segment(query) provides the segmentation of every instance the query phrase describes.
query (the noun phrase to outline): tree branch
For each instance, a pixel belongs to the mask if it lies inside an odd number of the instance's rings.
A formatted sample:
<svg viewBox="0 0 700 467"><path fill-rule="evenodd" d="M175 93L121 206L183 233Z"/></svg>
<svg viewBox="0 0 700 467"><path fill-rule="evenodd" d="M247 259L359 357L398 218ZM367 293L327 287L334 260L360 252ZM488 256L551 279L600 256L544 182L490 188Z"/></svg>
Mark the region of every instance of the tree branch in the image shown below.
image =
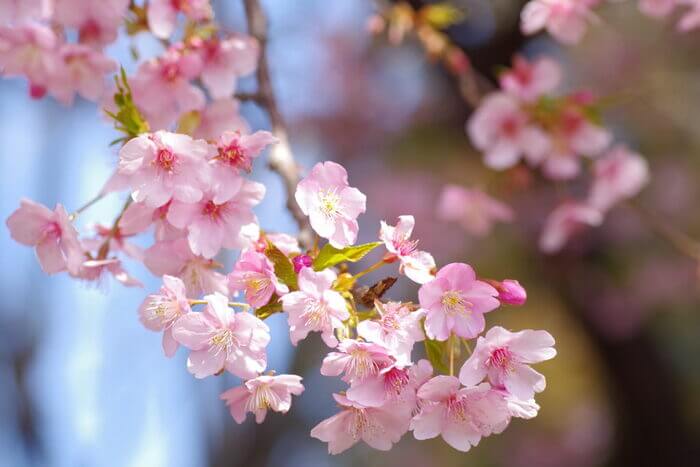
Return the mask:
<svg viewBox="0 0 700 467"><path fill-rule="evenodd" d="M267 58L267 18L259 0L244 0L246 16L249 34L258 40L260 47L260 57L256 76L258 84L258 92L254 94L260 106L266 110L269 116L273 134L280 140L272 149L269 158L269 168L280 175L283 181L287 197L287 207L299 227L299 241L303 248L309 248L313 240L313 234L308 220L297 204L294 198L296 187L301 177L299 168L295 160L289 143L287 129L277 105L272 86Z"/></svg>

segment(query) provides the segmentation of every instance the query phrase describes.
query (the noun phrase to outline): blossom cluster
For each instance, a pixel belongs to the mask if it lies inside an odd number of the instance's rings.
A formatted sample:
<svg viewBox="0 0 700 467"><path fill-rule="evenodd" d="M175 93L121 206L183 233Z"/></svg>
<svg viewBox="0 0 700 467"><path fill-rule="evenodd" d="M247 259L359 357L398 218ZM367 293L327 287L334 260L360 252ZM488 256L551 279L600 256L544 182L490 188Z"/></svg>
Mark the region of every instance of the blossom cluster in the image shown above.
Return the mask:
<svg viewBox="0 0 700 467"><path fill-rule="evenodd" d="M572 180L580 175L584 160L594 160L590 166L591 184L587 198L582 201L567 200L553 211L546 223L540 242L541 250L551 253L560 250L570 236L582 227L600 225L606 212L619 202L635 196L648 181L648 167L645 159L620 144L613 145L613 135L601 124L599 102L589 93L584 91L558 97L552 94L560 83L562 73L557 63L546 57L530 61L517 55L511 68L500 75L500 90L486 96L467 123L467 132L474 146L484 152L484 162L490 169L501 170L511 168L523 161L529 166L539 168L545 177L559 182ZM488 220L508 220L507 210L492 208L494 202L482 202L478 213L486 219L482 224L489 225Z"/></svg>
<svg viewBox="0 0 700 467"><path fill-rule="evenodd" d="M585 34L589 24L602 22L594 10L602 4L605 0L530 0L524 7L521 13L521 28L523 33L529 35L545 30L557 40L565 44L574 44L580 42ZM639 0L638 5L640 12L652 18L664 18L669 16L677 10L681 10L682 14L677 24L677 29L682 32L690 31L700 26L700 2L696 0Z"/></svg>
<svg viewBox="0 0 700 467"><path fill-rule="evenodd" d="M438 269L434 258L413 237L415 217L403 214L392 224L381 221L376 242L357 245L360 215L368 209L366 195L349 183L346 168L334 162L318 163L296 186L294 199L315 234L314 246L301 245L293 235L263 231L253 210L265 196L265 186L248 178L256 158L279 140L269 131L252 131L238 114L234 95L237 79L257 69L259 43L246 35L219 36L208 0L153 0L140 7L127 1L85 2L75 0L0 1L0 11L10 20L0 30L0 66L5 76L26 75L34 98L47 93L69 104L77 92L89 99L100 100L106 89L101 77L117 68L102 55L126 15L129 33L147 30L167 44L162 55L142 63L134 76L116 78L113 103L105 102L106 111L124 134L115 172L97 198L70 214L60 203L53 210L27 199L5 221L13 240L34 248L41 267L47 274L65 272L77 279L96 283L107 274L126 286L142 286L122 265L126 258L140 262L163 281L160 290L145 297L137 315L146 329L161 333L163 353L170 358L182 347L188 351L187 370L197 379L228 373L243 381L220 395L236 423L243 423L250 412L260 424L270 411L286 413L304 389L300 375L274 373L267 365L267 348L273 336L265 320L275 313L285 313L290 341L295 346L315 332L329 349L319 369L324 376L341 378L348 388L334 396L340 411L312 428L311 436L328 443L329 453L340 453L361 440L378 450L387 450L410 430L418 440L441 437L454 448L465 452L486 436L502 432L513 417L533 418L540 409L533 397L545 388L545 377L529 366L555 357L554 340L545 330L512 332L497 326L487 330L484 315L504 305L524 305L528 294L518 281L479 278L471 265L453 262ZM98 199L117 190L129 192L124 207L111 225L94 224L89 234L79 233L73 222ZM366 274L394 264L398 273L419 286L417 302L382 298L397 279L389 277L367 288L359 284ZM350 266L379 248L384 250L376 264L353 274ZM240 251L234 267L226 272L217 260L223 249ZM170 42L180 16L186 17L184 36L176 43ZM154 243L145 249L133 242L134 236L151 233ZM68 59L68 49L84 50L84 55ZM418 358L416 344L422 341L426 358ZM78 31L76 43L68 43L72 28ZM96 68L95 57L111 65ZM474 339L474 351L462 358Z"/></svg>

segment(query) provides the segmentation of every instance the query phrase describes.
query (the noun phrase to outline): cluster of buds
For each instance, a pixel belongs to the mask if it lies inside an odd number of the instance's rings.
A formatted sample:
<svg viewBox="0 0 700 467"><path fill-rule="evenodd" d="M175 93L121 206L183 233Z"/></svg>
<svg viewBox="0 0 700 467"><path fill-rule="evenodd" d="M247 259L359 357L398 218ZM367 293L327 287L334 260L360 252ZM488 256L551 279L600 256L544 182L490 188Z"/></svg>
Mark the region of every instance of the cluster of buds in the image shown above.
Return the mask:
<svg viewBox="0 0 700 467"><path fill-rule="evenodd" d="M540 242L542 251L552 253L561 249L569 237L582 227L600 225L606 212L621 201L635 196L648 181L648 167L644 158L621 145L612 145L613 135L601 125L599 102L589 92L578 92L563 96L555 96L551 94L559 85L562 73L557 63L546 57L530 62L517 55L512 69L504 71L500 77L500 90L486 96L467 124L467 131L474 146L484 152L485 165L496 170L508 169L524 161L530 166L539 168L546 177L560 182L572 180L580 175L583 159L593 159L590 169L592 181L587 199L580 201L568 200L554 210L546 223ZM499 218L494 215L489 216L498 220L508 220L501 214Z"/></svg>

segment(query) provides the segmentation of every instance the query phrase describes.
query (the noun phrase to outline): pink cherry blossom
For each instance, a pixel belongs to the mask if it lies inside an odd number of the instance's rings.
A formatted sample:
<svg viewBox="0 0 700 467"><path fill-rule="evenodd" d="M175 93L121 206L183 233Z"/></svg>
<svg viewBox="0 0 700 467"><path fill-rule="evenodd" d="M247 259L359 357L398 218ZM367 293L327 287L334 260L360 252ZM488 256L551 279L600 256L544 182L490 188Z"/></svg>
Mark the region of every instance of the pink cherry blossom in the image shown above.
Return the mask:
<svg viewBox="0 0 700 467"><path fill-rule="evenodd" d="M304 391L304 387L301 383L302 377L295 375L285 374L281 375L262 375L247 381L240 386L228 390L221 395L221 399L225 401L234 420L240 424L244 422L248 412L254 413L256 422L260 424L265 420L268 410L283 413L287 413L291 407L292 395L299 395Z"/></svg>
<svg viewBox="0 0 700 467"><path fill-rule="evenodd" d="M265 188L262 184L241 178L239 178L231 198L225 199L220 199L217 193L207 192L199 202L193 203L174 201L170 207L167 216L168 221L174 226L181 229L187 229L189 245L193 253L208 258L213 258L222 248L243 248L249 246L258 239L259 231L257 219L251 208L260 203L264 196Z"/></svg>
<svg viewBox="0 0 700 467"><path fill-rule="evenodd" d="M252 307L257 308L264 306L268 303L273 294L282 295L289 292L288 287L280 282L277 278L274 271L274 266L266 256L253 250L247 250L242 253L240 258L235 264L233 272L228 276L229 282L229 288L231 292L244 291L246 300Z"/></svg>
<svg viewBox="0 0 700 467"><path fill-rule="evenodd" d="M250 128L248 124L239 112L239 101L232 98L213 100L204 109L200 111L199 118L199 123L193 134L194 138L212 141L216 140L226 131L230 131L244 133L250 133Z"/></svg>
<svg viewBox="0 0 700 467"><path fill-rule="evenodd" d="M634 197L649 182L649 169L646 160L640 155L629 150L623 146L617 146L610 150L607 154L595 161L593 172L594 178L588 201L590 205L602 211L606 211L620 201Z"/></svg>
<svg viewBox="0 0 700 467"><path fill-rule="evenodd" d="M546 134L537 126L530 122L529 118L515 98L507 94L498 92L491 94L485 98L467 123L467 132L474 146L485 153L484 163L492 169L501 170L509 168L517 164L523 155L532 163L536 163L541 160L550 148L550 142Z"/></svg>
<svg viewBox="0 0 700 467"><path fill-rule="evenodd" d="M500 85L503 90L517 98L527 102L532 102L544 95L553 91L560 84L561 78L561 69L557 62L547 57L537 59L531 62L519 55L514 58L512 68L500 76Z"/></svg>
<svg viewBox="0 0 700 467"><path fill-rule="evenodd" d="M128 241L128 238L133 236L136 232L132 233L127 230L123 230L121 221L120 225L115 228L99 224L93 225L90 228L95 231L96 236L92 238L84 239L82 241L83 248L90 251L99 251L106 241L108 243L109 252L115 253L119 251L138 261L143 261L143 249L140 247Z"/></svg>
<svg viewBox="0 0 700 467"><path fill-rule="evenodd" d="M228 199L236 193L236 187L240 185L240 171L251 173L253 160L259 156L265 147L278 141L272 134L266 131L258 131L250 135L245 135L235 132L225 132L220 136L217 146L217 155L210 160L211 169L211 189L217 193L219 199Z"/></svg>
<svg viewBox="0 0 700 467"><path fill-rule="evenodd" d="M336 394L332 395L343 410L341 412L321 422L311 430L311 436L328 443L328 453L333 454L338 454L348 449L358 442L363 441L373 448L385 451L390 450L393 444L399 441L408 428L410 414L402 410L398 410L394 404L388 404L382 407L369 408L353 402L343 395Z"/></svg>
<svg viewBox="0 0 700 467"><path fill-rule="evenodd" d="M225 295L229 294L227 277L216 270L222 267L222 265L192 253L186 238L181 238L169 241L161 241L146 250L144 254L144 264L154 275L161 276L168 274L181 278L185 283L187 295L191 297L197 297L203 294L219 293Z"/></svg>
<svg viewBox="0 0 700 467"><path fill-rule="evenodd" d="M141 135L128 141L119 151L119 173L128 177L131 186L133 190L132 197L137 202L144 202L151 207L159 207L165 205L171 198L184 203L195 203L201 200L203 195L202 190L208 175L206 161L214 149L203 140L194 140L186 135L159 131L153 134Z"/></svg>
<svg viewBox="0 0 700 467"><path fill-rule="evenodd" d="M531 0L523 9L521 15L521 28L524 34L530 35L544 29L556 39L566 44L575 44L581 40L586 30L588 22L596 21L597 17L592 13L591 9L598 4L601 0Z"/></svg>
<svg viewBox="0 0 700 467"><path fill-rule="evenodd" d="M77 273L73 273L69 271L70 275L75 278L81 279L99 286L103 284L106 276L110 276L122 285L128 287L144 287L140 281L129 274L124 268L121 261L117 258L106 258L104 259L92 259L84 261L81 265Z"/></svg>
<svg viewBox="0 0 700 467"><path fill-rule="evenodd" d="M301 269L311 267L313 263L313 259L309 256L304 254L300 254L292 258L292 261L295 273L300 273Z"/></svg>
<svg viewBox="0 0 700 467"><path fill-rule="evenodd" d="M215 37L204 41L196 40L191 44L201 55L203 67L201 74L201 79L212 98L216 99L230 97L235 91L237 78L250 74L256 70L260 51L258 41L249 36L241 35L239 36L232 36L222 39Z"/></svg>
<svg viewBox="0 0 700 467"><path fill-rule="evenodd" d="M30 83L30 90L32 97L39 98L45 94L61 66L61 60L58 53L58 40L55 33L49 28L37 23L27 23L15 28L0 26L0 70L3 76L10 77L26 76Z"/></svg>
<svg viewBox="0 0 700 467"><path fill-rule="evenodd" d="M321 332L322 339L330 347L335 347L338 343L333 330L343 327L343 322L350 317L345 300L339 293L331 289L333 282L337 279L337 275L330 268L316 273L312 268L304 268L299 272L298 279L299 291L288 293L281 298L283 308L288 314L291 341L295 345L312 331Z"/></svg>
<svg viewBox="0 0 700 467"><path fill-rule="evenodd" d="M685 11L678 22L677 29L682 32L686 32L700 27L700 2L697 0L679 0L683 5L687 5L689 9Z"/></svg>
<svg viewBox="0 0 700 467"><path fill-rule="evenodd" d="M607 149L612 140L612 135L608 130L590 121L582 111L578 105L571 105L562 111L558 118L558 123L551 134L552 142L551 150L547 153L542 164L544 174L553 179L564 180L576 177L580 171L580 156L594 157L598 156Z"/></svg>
<svg viewBox="0 0 700 467"><path fill-rule="evenodd" d="M374 374L353 382L345 394L349 400L367 407L381 407L387 404L395 404L397 409L404 410L408 413L414 412L417 407L416 390L432 376L432 365L426 360L420 360L417 364L408 366L394 363L381 369Z"/></svg>
<svg viewBox="0 0 700 467"><path fill-rule="evenodd" d="M532 398L535 392L542 392L545 388L545 377L528 365L548 360L556 356L556 351L553 347L555 342L552 336L546 331L525 330L515 333L510 332L499 326L495 326L488 331L484 337L479 337L475 348L472 354L460 370L459 377L460 382L466 386L473 386L487 378L493 387L506 390L518 399L526 401Z"/></svg>
<svg viewBox="0 0 700 467"><path fill-rule="evenodd" d="M473 446L477 446L481 438L502 432L509 423L509 412L504 398L486 383L475 387L459 388L460 384L456 377L440 375L433 378L420 387L417 394L422 401L420 411L412 420L409 426L417 440L431 439L441 435L444 441L457 450L466 452Z"/></svg>
<svg viewBox="0 0 700 467"><path fill-rule="evenodd" d="M366 196L357 189L349 186L346 169L335 162L316 163L309 175L298 184L295 195L296 200L304 214L308 215L312 227L318 235L329 240L330 244L337 248L342 248L355 243L359 228L356 218L366 210Z"/></svg>
<svg viewBox="0 0 700 467"><path fill-rule="evenodd" d="M301 254L299 242L297 238L288 234L279 232L277 233L266 233L264 237L267 240L271 242L283 253L288 256ZM267 245L263 245L263 252L266 246Z"/></svg>
<svg viewBox="0 0 700 467"><path fill-rule="evenodd" d="M78 30L80 42L96 46L103 46L116 40L119 26L123 23L129 4L129 0L101 0L97 3L93 0L53 0L55 4L53 19L63 25Z"/></svg>
<svg viewBox="0 0 700 467"><path fill-rule="evenodd" d="M456 185L446 185L441 192L437 208L437 217L443 221L456 222L466 231L472 235L479 237L483 237L489 234L496 222L513 222L514 214L510 207L476 188L467 188Z"/></svg>
<svg viewBox="0 0 700 467"><path fill-rule="evenodd" d="M4 23L19 23L26 22L30 20L43 20L48 18L52 15L53 6L51 0L0 0L0 16Z"/></svg>
<svg viewBox="0 0 700 467"><path fill-rule="evenodd" d="M569 239L579 231L588 226L593 227L601 225L603 221L603 214L597 209L585 204L577 202L565 202L552 211L547 219L539 240L539 245L541 250L546 253L555 253L562 249Z"/></svg>
<svg viewBox="0 0 700 467"><path fill-rule="evenodd" d="M185 286L181 279L166 274L163 278L163 284L159 292L146 297L139 310L140 321L149 330L163 332L162 343L164 352L167 357L172 357L178 349L179 345L172 335L172 326L180 317L192 311L187 298Z"/></svg>
<svg viewBox="0 0 700 467"><path fill-rule="evenodd" d="M196 78L201 70L201 63L198 55L181 51L176 48L171 48L161 57L144 62L140 65L135 76L131 77L129 81L135 103L145 116L151 128L155 130L162 129L168 129L182 114L192 111L200 111L205 108L206 99L202 90L192 84L190 80Z"/></svg>
<svg viewBox="0 0 700 467"><path fill-rule="evenodd" d="M491 311L499 307L500 303L497 298L498 294L497 290L485 282L476 279L476 275L471 266L463 263L450 263L439 270L434 280L423 285L418 292L420 304L426 311L425 330L429 338L442 341L447 340L452 332L463 338L474 338L484 330L485 322L483 314Z"/></svg>
<svg viewBox="0 0 700 467"><path fill-rule="evenodd" d="M337 348L338 351L330 352L324 359L320 371L323 376L339 376L343 374L343 380L349 383L354 383L378 374L380 370L393 364L396 360L390 354L388 349L380 345L361 341L353 339L346 339L341 341Z"/></svg>
<svg viewBox="0 0 700 467"><path fill-rule="evenodd" d="M516 418L529 419L535 418L538 414L540 407L533 398L525 400L519 399L514 396L504 389L493 389L503 397L506 403L509 415Z"/></svg>
<svg viewBox="0 0 700 467"><path fill-rule="evenodd" d="M190 19L196 21L201 21L211 18L212 12L211 6L209 0L149 0L147 12L148 26L152 33L157 37L163 39L169 38L174 31L177 23L177 17L178 13L183 13Z"/></svg>
<svg viewBox="0 0 700 467"><path fill-rule="evenodd" d="M16 241L24 245L35 247L37 258L43 271L48 274L52 274L66 270L75 274L79 271L84 258L83 249L78 239L78 233L72 224L64 207L59 203L53 211L38 203L27 199L23 199L19 208L12 213L6 221L11 237Z"/></svg>
<svg viewBox="0 0 700 467"><path fill-rule="evenodd" d="M217 374L224 369L241 378L254 378L266 368L266 347L270 340L269 328L264 322L248 312L235 312L228 305L228 298L221 294L216 293L205 297L207 304L203 311L188 313L177 320L173 326L173 336L177 342L191 350L188 362L188 369L197 379Z"/></svg>
<svg viewBox="0 0 700 467"><path fill-rule="evenodd" d="M382 345L387 348L399 363L406 365L411 363L411 352L415 342L424 340L424 336L421 321L425 315L425 311L421 309L412 312L407 305L400 302L389 302L385 304L377 303L376 308L380 318L373 320L365 320L360 322L357 327L358 335L367 341Z"/></svg>
<svg viewBox="0 0 700 467"><path fill-rule="evenodd" d="M388 252L393 256L399 259L401 264L400 271L416 283L422 284L430 280L434 277L432 272L435 267L435 262L433 258L429 253L416 249L418 241L410 239L415 223L414 217L409 215L399 216L396 226L391 226L382 220L379 236L379 240L383 241Z"/></svg>
<svg viewBox="0 0 700 467"><path fill-rule="evenodd" d="M49 87L51 94L66 105L71 105L76 93L88 100L97 101L102 97L106 89L104 76L117 70L116 62L106 57L103 53L81 44L64 44L60 49L60 56L63 64Z"/></svg>

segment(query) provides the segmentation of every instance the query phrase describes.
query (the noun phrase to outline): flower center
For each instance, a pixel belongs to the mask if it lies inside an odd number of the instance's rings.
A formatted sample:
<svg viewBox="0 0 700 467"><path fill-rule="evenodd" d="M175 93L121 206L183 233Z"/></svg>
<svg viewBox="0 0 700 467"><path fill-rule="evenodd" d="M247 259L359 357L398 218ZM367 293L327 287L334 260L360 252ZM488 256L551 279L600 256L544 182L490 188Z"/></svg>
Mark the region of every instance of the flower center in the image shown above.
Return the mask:
<svg viewBox="0 0 700 467"><path fill-rule="evenodd" d="M305 321L305 326L311 329L324 329L330 325L325 303L319 300L309 300L305 306L305 310L302 316Z"/></svg>
<svg viewBox="0 0 700 467"><path fill-rule="evenodd" d="M407 256L416 250L419 241L415 240L411 241L410 239L406 238L402 238L398 239L395 239L393 243L396 250L400 256Z"/></svg>
<svg viewBox="0 0 700 467"><path fill-rule="evenodd" d="M351 358L346 369L347 373L352 376L361 379L377 374L380 368L376 361L373 359L371 354L367 350L360 348L350 351Z"/></svg>
<svg viewBox="0 0 700 467"><path fill-rule="evenodd" d="M362 409L353 407L351 410L353 411L353 416L348 428L348 432L352 437L356 441L362 438L363 434L368 434L371 438L372 434L381 432L381 428L374 423L371 417L368 416L366 409Z"/></svg>
<svg viewBox="0 0 700 467"><path fill-rule="evenodd" d="M266 410L271 408L275 405L279 398L277 396L270 388L269 384L262 384L254 389L252 395L248 400L246 409L249 411L254 412L258 410Z"/></svg>
<svg viewBox="0 0 700 467"><path fill-rule="evenodd" d="M211 346L216 348L215 355L218 355L221 351L228 355L235 344L237 343L232 331L229 329L224 329L219 332L211 338L210 343Z"/></svg>
<svg viewBox="0 0 700 467"><path fill-rule="evenodd" d="M161 169L167 172L172 173L174 169L177 159L170 149L162 148L157 151L155 162Z"/></svg>
<svg viewBox="0 0 700 467"><path fill-rule="evenodd" d="M512 360L512 354L507 347L502 347L494 350L491 354L487 362L487 366L495 367L506 371L510 369L510 365Z"/></svg>
<svg viewBox="0 0 700 467"><path fill-rule="evenodd" d="M265 289L270 286L271 280L266 276L259 276L255 277L252 277L246 280L246 288L254 294L259 292Z"/></svg>
<svg viewBox="0 0 700 467"><path fill-rule="evenodd" d="M219 149L219 158L224 162L230 165L235 166L243 166L245 161L245 154L243 150L237 142L233 141L227 146Z"/></svg>
<svg viewBox="0 0 700 467"><path fill-rule="evenodd" d="M318 193L318 197L321 211L326 217L331 218L335 218L340 212L341 204L341 200L336 188L332 188Z"/></svg>
<svg viewBox="0 0 700 467"><path fill-rule="evenodd" d="M147 320L157 322L164 326L169 324L175 319L180 316L181 312L180 308L177 302L162 296L155 296L149 303L146 309L147 313Z"/></svg>
<svg viewBox="0 0 700 467"><path fill-rule="evenodd" d="M459 397L455 395L448 399L447 404L447 408L448 416L454 420L461 422L469 421L470 417L468 408L467 399L463 397Z"/></svg>
<svg viewBox="0 0 700 467"><path fill-rule="evenodd" d="M211 200L210 200L205 203L202 209L202 214L209 217L213 220L217 219L221 216L221 212L223 205L219 205L215 203Z"/></svg>
<svg viewBox="0 0 700 467"><path fill-rule="evenodd" d="M470 313L472 305L471 303L464 299L460 292L456 291L449 291L443 294L441 301L444 309L447 313L458 314L466 313Z"/></svg>
<svg viewBox="0 0 700 467"><path fill-rule="evenodd" d="M403 369L399 369L394 367L390 371L385 374L385 391L396 396L400 395L404 388L408 385L409 381L409 376L407 370Z"/></svg>

